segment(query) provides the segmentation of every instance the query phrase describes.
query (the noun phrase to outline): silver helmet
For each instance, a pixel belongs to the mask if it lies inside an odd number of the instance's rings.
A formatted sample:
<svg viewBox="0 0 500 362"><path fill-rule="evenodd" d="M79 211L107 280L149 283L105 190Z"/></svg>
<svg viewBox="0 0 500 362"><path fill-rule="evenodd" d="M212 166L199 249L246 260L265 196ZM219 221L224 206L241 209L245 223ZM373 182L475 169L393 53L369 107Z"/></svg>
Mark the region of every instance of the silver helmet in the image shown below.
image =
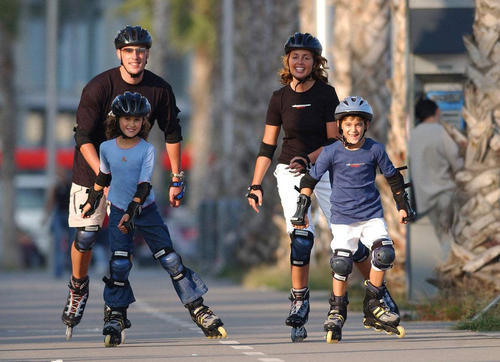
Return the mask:
<svg viewBox="0 0 500 362"><path fill-rule="evenodd" d="M342 100L336 108L335 113L335 120L341 120L347 116L358 116L368 121L371 121L373 117L373 113L372 108L366 100L359 96L349 96Z"/></svg>

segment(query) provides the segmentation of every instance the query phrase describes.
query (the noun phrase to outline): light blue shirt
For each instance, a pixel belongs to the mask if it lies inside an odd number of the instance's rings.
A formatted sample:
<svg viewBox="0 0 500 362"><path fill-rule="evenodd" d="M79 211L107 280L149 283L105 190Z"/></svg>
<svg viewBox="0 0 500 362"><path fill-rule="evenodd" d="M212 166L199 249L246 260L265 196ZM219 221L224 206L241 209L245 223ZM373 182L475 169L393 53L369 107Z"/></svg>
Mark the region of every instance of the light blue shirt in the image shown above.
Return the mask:
<svg viewBox="0 0 500 362"><path fill-rule="evenodd" d="M127 209L128 205L132 200L137 190L137 185L143 182L147 182L151 183L154 165L155 151L153 145L141 138L139 142L134 146L127 149L123 149L118 146L115 138L104 142L100 146L100 171L106 174L111 173L112 177L108 195L108 200L115 206L123 210ZM153 189L150 193L143 204L143 207L150 205L155 199Z"/></svg>

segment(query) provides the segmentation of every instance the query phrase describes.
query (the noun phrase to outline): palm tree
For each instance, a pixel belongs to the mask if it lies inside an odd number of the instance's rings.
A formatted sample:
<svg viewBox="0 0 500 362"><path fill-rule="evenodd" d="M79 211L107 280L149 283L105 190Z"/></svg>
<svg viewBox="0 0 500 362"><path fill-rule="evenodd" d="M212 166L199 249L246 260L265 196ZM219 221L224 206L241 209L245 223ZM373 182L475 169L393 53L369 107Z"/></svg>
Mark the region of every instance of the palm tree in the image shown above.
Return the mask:
<svg viewBox="0 0 500 362"><path fill-rule="evenodd" d="M459 189L459 209L458 216L452 228L454 240L451 245L451 254L447 263L440 268L442 280L456 286L463 286L470 279L500 291L500 264L497 259L500 254L500 211L499 207L500 193L500 136L499 132L500 120L500 40L498 35L500 28L500 3L488 0L475 0L475 18L473 26L473 34L464 37L464 42L469 54L470 62L466 71L468 79L465 86L465 102L463 114L468 129L464 169L455 175Z"/></svg>
<svg viewBox="0 0 500 362"><path fill-rule="evenodd" d="M232 169L232 183L219 190L218 195L226 195L241 201L241 220L236 229L239 235L240 244L237 249L237 257L239 262L249 265L253 265L266 261L287 259L289 239L286 234L282 212L275 186L275 181L272 175L272 165L263 182L265 193L263 208L257 216L247 204L244 195L252 176L255 160L263 133L267 107L272 91L280 87L278 73L280 66L284 43L292 33L298 30L299 23L298 0L256 1L234 0L234 29L234 92L232 109L234 120L234 135L232 159L217 163L213 171L220 174L226 166ZM281 236L282 244L287 247L278 248ZM225 109L218 109L218 115ZM216 122L216 128L221 129ZM278 249L278 256L274 251ZM217 120L222 118L216 115ZM217 154L222 154L219 149Z"/></svg>

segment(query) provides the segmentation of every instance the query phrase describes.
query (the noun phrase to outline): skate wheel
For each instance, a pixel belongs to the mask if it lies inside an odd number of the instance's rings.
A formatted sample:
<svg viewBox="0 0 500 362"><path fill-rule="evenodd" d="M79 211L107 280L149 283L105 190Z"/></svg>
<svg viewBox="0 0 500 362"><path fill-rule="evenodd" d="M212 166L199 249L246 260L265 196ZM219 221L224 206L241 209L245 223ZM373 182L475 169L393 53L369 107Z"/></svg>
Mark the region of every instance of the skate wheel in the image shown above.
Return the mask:
<svg viewBox="0 0 500 362"><path fill-rule="evenodd" d="M67 326L65 336L66 341L67 341L71 340L72 336L72 330L73 328L69 326Z"/></svg>
<svg viewBox="0 0 500 362"><path fill-rule="evenodd" d="M106 347L114 347L114 344L111 343L111 335L106 335L104 339L105 348Z"/></svg>
<svg viewBox="0 0 500 362"><path fill-rule="evenodd" d="M382 332L383 330L383 329L375 327L374 326L374 330L378 332Z"/></svg>
<svg viewBox="0 0 500 362"><path fill-rule="evenodd" d="M217 331L218 331L220 335L219 334L218 338L227 338L227 333L225 329L221 326L219 327L218 327Z"/></svg>
<svg viewBox="0 0 500 362"><path fill-rule="evenodd" d="M403 338L405 335L405 331L404 327L400 326L397 326L398 334L397 333L398 338Z"/></svg>
<svg viewBox="0 0 500 362"><path fill-rule="evenodd" d="M388 335L392 335L394 333L391 331L386 331L384 332Z"/></svg>
<svg viewBox="0 0 500 362"><path fill-rule="evenodd" d="M305 328L306 327L300 326L302 327L293 327L291 330L291 338L292 342L302 342L307 336L307 332Z"/></svg>
<svg viewBox="0 0 500 362"><path fill-rule="evenodd" d="M326 337L326 341L328 344L337 343L338 343L339 340L337 339L333 339L333 331L328 331Z"/></svg>

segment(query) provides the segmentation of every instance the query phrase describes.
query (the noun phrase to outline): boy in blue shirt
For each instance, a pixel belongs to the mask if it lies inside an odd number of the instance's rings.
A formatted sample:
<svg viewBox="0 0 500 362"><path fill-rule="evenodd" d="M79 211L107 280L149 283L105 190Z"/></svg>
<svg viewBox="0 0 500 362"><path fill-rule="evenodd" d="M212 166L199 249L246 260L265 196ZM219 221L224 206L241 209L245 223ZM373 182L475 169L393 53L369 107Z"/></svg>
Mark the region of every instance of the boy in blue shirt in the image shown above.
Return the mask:
<svg viewBox="0 0 500 362"><path fill-rule="evenodd" d="M189 311L193 320L209 338L223 338L227 336L222 321L204 304L202 296L209 290L196 273L183 265L181 257L174 250L168 229L158 212L151 184L154 162L154 147L146 141L149 130L149 123L145 121L151 109L147 98L138 93L126 92L115 98L112 104L112 111L105 123L107 140L100 145L100 171L86 203L82 206L82 217L89 217L97 209L105 187L110 186L107 199L110 203L109 228L112 257L110 263L110 278L105 277L104 299L105 304L103 333L106 347L116 346L122 342L124 329L131 326L126 313L128 306L135 301L128 277L132 265L133 241L134 230L141 232L154 257L170 275L175 289L181 301ZM183 189L174 199L180 200L184 193L182 175L174 175L172 185Z"/></svg>
<svg viewBox="0 0 500 362"><path fill-rule="evenodd" d="M308 224L306 213L310 203L310 196L316 184L328 170L332 187L331 200L331 226L333 237L331 244L333 255L330 262L333 273L333 291L330 301L330 310L324 325L328 343L341 341L341 329L347 316L347 279L352 270L353 256L359 240L372 251L372 263L369 280L364 281L366 293L363 305L365 326L384 330L389 333L397 333L399 337L404 337L404 328L399 325L399 315L390 310L383 297L383 283L385 271L391 268L395 257L394 249L383 216L383 211L379 193L375 185L376 168L379 168L390 184L399 212L400 223L406 223L413 215L407 199L403 177L389 159L383 145L364 136L374 115L371 106L361 97L349 96L336 107L335 116L342 142L337 142L324 147L315 164L301 180L297 211L291 222L298 228L305 228Z"/></svg>

